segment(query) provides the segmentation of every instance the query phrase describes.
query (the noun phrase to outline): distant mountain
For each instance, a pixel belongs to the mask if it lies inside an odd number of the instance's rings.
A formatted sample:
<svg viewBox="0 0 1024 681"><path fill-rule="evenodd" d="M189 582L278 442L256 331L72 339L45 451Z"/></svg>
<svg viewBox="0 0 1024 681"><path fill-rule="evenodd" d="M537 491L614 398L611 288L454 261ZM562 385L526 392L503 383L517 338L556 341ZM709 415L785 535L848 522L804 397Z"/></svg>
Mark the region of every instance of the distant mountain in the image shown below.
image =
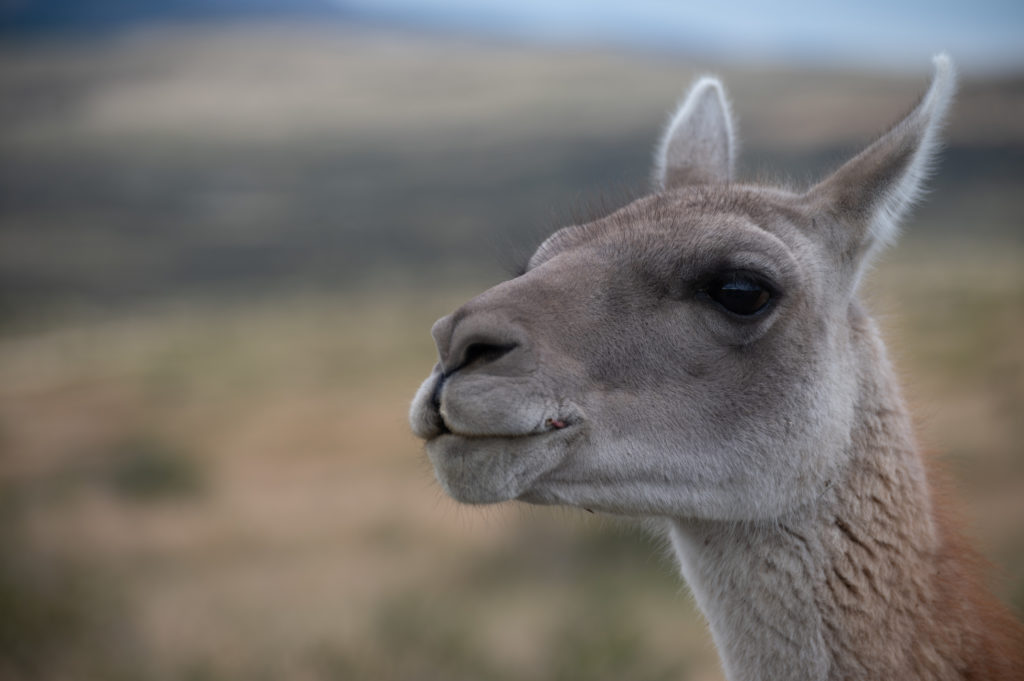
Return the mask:
<svg viewBox="0 0 1024 681"><path fill-rule="evenodd" d="M345 18L348 13L340 2L329 0L0 0L0 32L8 34L59 31L95 31L153 22L223 20L251 18L287 17L308 18Z"/></svg>

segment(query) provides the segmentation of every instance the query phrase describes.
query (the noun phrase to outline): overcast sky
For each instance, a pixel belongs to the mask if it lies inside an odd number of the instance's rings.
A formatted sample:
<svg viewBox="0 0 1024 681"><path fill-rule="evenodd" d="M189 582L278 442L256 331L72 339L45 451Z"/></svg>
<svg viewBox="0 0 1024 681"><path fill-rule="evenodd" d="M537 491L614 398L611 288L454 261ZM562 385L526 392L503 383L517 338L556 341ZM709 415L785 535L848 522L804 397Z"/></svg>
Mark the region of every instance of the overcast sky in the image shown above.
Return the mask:
<svg viewBox="0 0 1024 681"><path fill-rule="evenodd" d="M1024 0L980 0L957 2L942 0L864 0L840 2L815 2L811 0L740 1L632 0L339 0L340 4L386 19L473 32L493 33L557 43L613 44L685 51L717 59L775 59L890 69L922 70L933 53L947 50L963 68L974 70L1019 70L1024 68Z"/></svg>

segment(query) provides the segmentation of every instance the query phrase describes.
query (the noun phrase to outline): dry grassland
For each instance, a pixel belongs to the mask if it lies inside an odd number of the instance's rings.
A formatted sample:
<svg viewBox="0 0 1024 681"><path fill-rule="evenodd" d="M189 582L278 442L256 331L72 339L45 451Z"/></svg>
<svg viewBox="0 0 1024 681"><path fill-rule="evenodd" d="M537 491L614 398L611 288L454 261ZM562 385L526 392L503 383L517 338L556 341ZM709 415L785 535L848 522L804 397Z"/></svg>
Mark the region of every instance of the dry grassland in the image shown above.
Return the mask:
<svg viewBox="0 0 1024 681"><path fill-rule="evenodd" d="M407 401L434 359L427 330L462 294L408 294L403 297L299 299L232 309L184 305L140 315L9 335L0 342L0 414L6 543L3 580L16 617L0 643L21 653L6 662L11 678L62 678L78 669L136 678L529 679L612 678L719 678L713 649L662 548L628 525L552 509L459 508L442 496L404 420ZM919 418L923 440L955 474L968 509L969 527L985 552L1009 571L998 590L1020 608L1024 587L1024 461L1019 406L1024 398L1024 361L1018 341L1024 331L1024 278L1015 253L920 253L907 247L877 273L870 297L883 314Z"/></svg>

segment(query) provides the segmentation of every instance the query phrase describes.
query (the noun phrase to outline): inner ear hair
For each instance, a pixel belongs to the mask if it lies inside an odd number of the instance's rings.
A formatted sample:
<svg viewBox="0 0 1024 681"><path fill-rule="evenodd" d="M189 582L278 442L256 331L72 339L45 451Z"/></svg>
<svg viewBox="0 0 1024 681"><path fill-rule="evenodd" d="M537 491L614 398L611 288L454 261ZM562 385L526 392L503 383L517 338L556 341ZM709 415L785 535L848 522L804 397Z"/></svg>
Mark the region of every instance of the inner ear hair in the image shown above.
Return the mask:
<svg viewBox="0 0 1024 681"><path fill-rule="evenodd" d="M898 234L900 222L921 195L940 146L939 135L955 91L955 75L952 63L947 55L941 54L933 58L935 73L928 91L908 115L859 154L847 162L831 175L808 191L807 196L816 206L817 211L833 216L840 224L843 233L837 241L842 244L844 252L865 261L871 253L895 240Z"/></svg>
<svg viewBox="0 0 1024 681"><path fill-rule="evenodd" d="M705 76L695 82L670 120L656 150L653 183L657 191L688 185L728 183L732 180L737 146L732 112L722 84L717 78Z"/></svg>

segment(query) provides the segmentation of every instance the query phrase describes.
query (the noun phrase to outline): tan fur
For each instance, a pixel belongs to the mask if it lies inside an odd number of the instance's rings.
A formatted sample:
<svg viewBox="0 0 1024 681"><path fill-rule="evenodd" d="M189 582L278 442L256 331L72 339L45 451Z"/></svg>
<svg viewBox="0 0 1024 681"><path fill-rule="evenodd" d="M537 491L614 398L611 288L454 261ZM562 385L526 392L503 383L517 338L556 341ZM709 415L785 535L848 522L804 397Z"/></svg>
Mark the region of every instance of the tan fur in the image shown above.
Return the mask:
<svg viewBox="0 0 1024 681"><path fill-rule="evenodd" d="M711 78L698 81L669 125L655 167L656 192L598 220L561 229L537 250L523 275L482 293L433 327L440 360L415 397L409 417L446 492L465 503L493 503L513 499L653 518L663 525L679 559L680 568L708 622L730 681L821 679L1024 679L1024 635L1020 626L986 593L974 555L961 541L928 477L878 331L858 300L857 287L874 251L894 238L900 218L919 194L953 90L952 65L940 56L930 91L904 120L829 177L805 192L733 183L734 127L721 85ZM723 278L738 276L771 296L756 313L736 313L709 294Z"/></svg>
<svg viewBox="0 0 1024 681"><path fill-rule="evenodd" d="M814 600L813 610L820 614L831 679L1024 679L1024 629L983 588L979 560L950 522L946 506L937 506L920 457L914 448L902 402L892 387L892 376L873 329L862 318L853 326L865 339L862 416L853 438L858 451L843 474L828 485L812 516L793 514L765 527L724 530L720 527L702 528L707 542L748 542L738 555L755 569L737 574L754 574L767 583L773 599L755 598L752 607L764 625L762 630L776 639L760 649L785 656L777 666L785 668L800 650L785 632L785 615L803 592ZM750 592L750 583L728 585L737 592ZM771 660L761 659L756 664L777 667ZM735 678L749 678L738 671Z"/></svg>

